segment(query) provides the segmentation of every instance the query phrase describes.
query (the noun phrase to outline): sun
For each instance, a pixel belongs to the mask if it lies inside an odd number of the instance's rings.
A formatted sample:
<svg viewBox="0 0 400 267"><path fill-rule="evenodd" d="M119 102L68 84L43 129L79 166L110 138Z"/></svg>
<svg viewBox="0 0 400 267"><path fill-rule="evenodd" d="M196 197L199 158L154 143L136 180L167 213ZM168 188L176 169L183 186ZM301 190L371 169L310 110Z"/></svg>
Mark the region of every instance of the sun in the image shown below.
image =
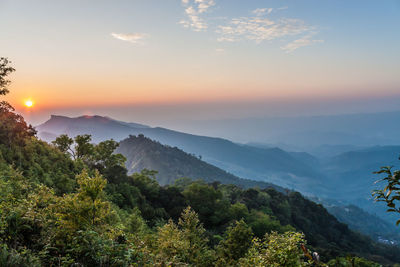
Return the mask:
<svg viewBox="0 0 400 267"><path fill-rule="evenodd" d="M31 100L29 99L25 101L24 104L26 107L31 108L34 104L35 103Z"/></svg>

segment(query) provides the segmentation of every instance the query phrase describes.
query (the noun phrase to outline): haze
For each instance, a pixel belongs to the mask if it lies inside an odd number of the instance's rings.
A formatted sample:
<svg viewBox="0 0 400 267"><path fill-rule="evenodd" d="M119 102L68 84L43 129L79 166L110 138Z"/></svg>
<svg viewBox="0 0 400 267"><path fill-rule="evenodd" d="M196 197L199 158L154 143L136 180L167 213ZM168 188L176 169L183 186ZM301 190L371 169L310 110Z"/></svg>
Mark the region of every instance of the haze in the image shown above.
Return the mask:
<svg viewBox="0 0 400 267"><path fill-rule="evenodd" d="M185 120L214 120L232 118L355 113L397 110L400 88L400 38L398 31L400 24L400 4L397 0L387 1L248 1L217 0L197 1L190 0L176 1L60 1L0 0L0 15L3 22L1 52L11 59L17 71L12 78L11 94L7 98L31 123L38 124L49 118L50 114L78 115L87 114L109 115L117 119L184 129ZM36 106L28 111L22 106L25 98L33 98Z"/></svg>

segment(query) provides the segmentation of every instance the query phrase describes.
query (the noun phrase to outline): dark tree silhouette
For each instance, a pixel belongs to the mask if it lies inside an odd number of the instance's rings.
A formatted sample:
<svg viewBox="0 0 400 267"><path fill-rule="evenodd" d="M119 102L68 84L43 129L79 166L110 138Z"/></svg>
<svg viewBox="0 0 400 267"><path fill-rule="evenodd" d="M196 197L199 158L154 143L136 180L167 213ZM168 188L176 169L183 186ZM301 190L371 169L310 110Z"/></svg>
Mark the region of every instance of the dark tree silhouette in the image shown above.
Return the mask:
<svg viewBox="0 0 400 267"><path fill-rule="evenodd" d="M0 57L0 95L5 95L10 92L9 91L7 87L9 85L10 81L10 80L7 79L7 76L11 73L15 71L15 69L9 65L12 62L7 59L8 58Z"/></svg>

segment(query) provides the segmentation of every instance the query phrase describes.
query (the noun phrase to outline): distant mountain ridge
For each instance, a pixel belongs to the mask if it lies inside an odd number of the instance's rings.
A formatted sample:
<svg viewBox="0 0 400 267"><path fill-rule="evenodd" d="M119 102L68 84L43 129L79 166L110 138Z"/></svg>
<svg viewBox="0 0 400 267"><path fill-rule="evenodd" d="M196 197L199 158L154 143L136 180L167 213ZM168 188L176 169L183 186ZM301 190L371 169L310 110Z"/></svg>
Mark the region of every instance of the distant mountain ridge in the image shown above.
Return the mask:
<svg viewBox="0 0 400 267"><path fill-rule="evenodd" d="M63 134L67 134L71 136L74 136L85 133L92 134L93 140L97 142L110 138L110 136L115 137L114 139L118 140L127 137L127 134L133 129L141 129L150 128L149 126L135 123L128 123L119 121L106 117L96 115L92 116L87 115L74 118L56 115L51 115L50 119L44 123L36 127L40 135L42 133L53 134L51 135L57 136Z"/></svg>
<svg viewBox="0 0 400 267"><path fill-rule="evenodd" d="M372 205L370 192L374 187L373 182L378 178L371 173L378 170L381 165L396 165L400 146L378 146L365 148L350 146L340 146L332 156L328 156L327 150L336 150L331 146L323 147L325 158L318 158L304 152L288 152L276 147L258 147L254 145L248 145L238 144L225 139L189 134L158 127L151 127L142 124L121 122L107 117L97 116L84 116L73 118L53 115L48 121L36 127L40 137L48 141L63 133L73 136L80 134L91 134L95 142L112 138L117 141L121 141L131 135L143 135L162 144L181 149L186 152L201 157L204 161L239 177L271 183L287 188L299 191L306 195L345 200L351 203L359 205L371 212L381 208L380 206ZM347 149L358 149L354 151L344 151Z"/></svg>
<svg viewBox="0 0 400 267"><path fill-rule="evenodd" d="M303 161L295 157L289 153L279 148L260 148L234 143L226 139L194 135L180 132L158 127L153 128L145 125L130 123L125 123L105 117L99 116L83 116L75 118L71 118L62 116L51 116L50 120L36 127L39 133L39 137L43 138L47 141L46 137L56 136L62 134L67 134L70 136L75 136L79 134L91 134L94 141L98 142L103 140L112 138L118 141L125 139L130 135L137 135L142 134L163 144L179 148L190 154L201 156L204 161L227 171L237 176L249 179L273 183L285 187L302 191L304 193L312 194L313 189L319 184L318 179L321 175Z"/></svg>
<svg viewBox="0 0 400 267"><path fill-rule="evenodd" d="M397 134L400 130L400 125L396 122L400 121L400 110L399 111L385 112L311 116L286 116L264 117L255 117L224 119L185 121L185 124L179 125L175 127L189 132L217 136L222 136L231 140L247 142L273 144L285 148L281 145L296 146L300 151L311 152L310 148L323 145L329 145L333 146L340 145L365 146L378 145L396 145L400 144L400 136Z"/></svg>

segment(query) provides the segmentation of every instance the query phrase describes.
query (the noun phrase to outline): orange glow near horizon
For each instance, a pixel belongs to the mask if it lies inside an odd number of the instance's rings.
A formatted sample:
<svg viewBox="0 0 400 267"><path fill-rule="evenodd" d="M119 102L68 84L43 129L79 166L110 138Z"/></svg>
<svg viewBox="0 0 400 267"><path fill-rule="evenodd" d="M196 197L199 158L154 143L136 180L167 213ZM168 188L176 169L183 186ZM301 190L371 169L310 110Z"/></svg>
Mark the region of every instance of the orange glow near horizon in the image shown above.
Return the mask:
<svg viewBox="0 0 400 267"><path fill-rule="evenodd" d="M288 102L316 101L358 99L363 91L363 98L371 98L381 96L395 96L400 95L394 90L386 90L390 92L379 93L361 86L349 86L353 89L345 92L331 92L334 90L319 90L314 86L296 86L302 90L295 90L288 86L283 86L279 84L272 84L264 87L258 84L254 85L251 94L244 83L237 85L223 85L215 86L208 84L201 91L199 86L189 86L186 90L183 85L178 85L174 88L171 86L166 86L162 89L156 86L147 86L143 84L131 86L115 86L112 94L108 92L111 90L100 86L90 86L88 83L83 86L70 86L70 84L62 86L53 86L62 89L58 90L52 90L50 85L41 85L39 89L27 92L34 95L40 101L40 108L32 98L25 98L27 91L23 89L29 87L33 88L36 87L30 84L23 86L18 86L20 82L17 79L12 89L12 93L6 99L17 108L21 109L25 108L39 110L62 108L66 109L70 108L93 107L144 106L161 106L203 103L250 103L263 101ZM100 92L107 92L106 94L98 93ZM75 88L69 90L66 88Z"/></svg>

